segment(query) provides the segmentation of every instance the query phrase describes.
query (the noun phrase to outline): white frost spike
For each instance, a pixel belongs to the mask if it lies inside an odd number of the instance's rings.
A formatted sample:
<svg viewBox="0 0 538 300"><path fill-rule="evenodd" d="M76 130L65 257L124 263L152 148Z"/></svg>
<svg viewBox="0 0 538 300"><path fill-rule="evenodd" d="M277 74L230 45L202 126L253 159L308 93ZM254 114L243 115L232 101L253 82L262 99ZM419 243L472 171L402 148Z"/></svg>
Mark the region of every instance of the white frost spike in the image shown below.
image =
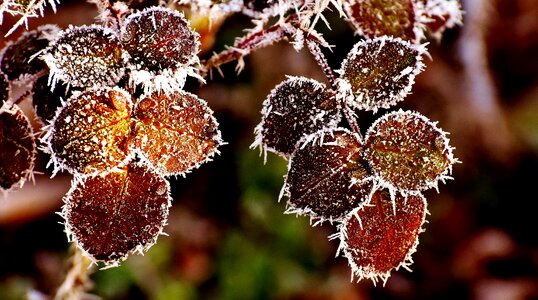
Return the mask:
<svg viewBox="0 0 538 300"><path fill-rule="evenodd" d="M4 13L8 13L14 16L21 16L17 21L12 27L5 35L5 37L10 35L19 27L24 24L27 29L28 27L28 19L36 17L43 16L46 5L49 4L54 12L56 12L56 4L60 4L59 0L31 0L27 3L23 5L19 2L14 0L3 0L0 4L0 25L3 21L3 17Z"/></svg>
<svg viewBox="0 0 538 300"><path fill-rule="evenodd" d="M401 39L383 36L379 38L365 40L356 44L342 63L341 68L335 72L341 75L337 81L339 88L336 94L352 108L376 111L381 108L388 108L403 100L410 92L416 75L424 69L422 58L427 52L425 45L414 45Z"/></svg>

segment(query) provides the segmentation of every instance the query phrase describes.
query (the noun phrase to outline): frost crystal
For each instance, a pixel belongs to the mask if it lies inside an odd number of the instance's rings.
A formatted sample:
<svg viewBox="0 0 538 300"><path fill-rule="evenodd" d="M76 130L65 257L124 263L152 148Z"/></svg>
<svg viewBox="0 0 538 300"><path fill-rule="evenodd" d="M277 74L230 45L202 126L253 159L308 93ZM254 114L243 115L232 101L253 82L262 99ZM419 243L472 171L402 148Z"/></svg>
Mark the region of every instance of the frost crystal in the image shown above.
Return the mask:
<svg viewBox="0 0 538 300"><path fill-rule="evenodd" d="M454 158L445 133L425 117L417 113L411 112L399 111L387 114L377 120L368 131L365 140L365 156L372 168L373 172L385 182L401 191L417 191L436 187L438 181L446 179L451 171L452 164L456 161Z"/></svg>
<svg viewBox="0 0 538 300"><path fill-rule="evenodd" d="M135 108L133 117L136 119L136 123L132 148L139 149L156 168L166 176L171 175L182 175L210 159L217 152L217 147L222 144L221 136L216 119L213 117L213 113L204 100L200 99L195 95L184 91L178 91L170 95L154 93L141 100Z"/></svg>
<svg viewBox="0 0 538 300"><path fill-rule="evenodd" d="M155 243L163 228L166 223L171 203L169 183L157 172L145 164L131 163L123 169L83 178L75 178L69 192L64 198L64 204L61 215L65 218L66 233L91 259L98 261L103 261L108 266L114 266L126 259L129 253L137 252L141 254Z"/></svg>
<svg viewBox="0 0 538 300"><path fill-rule="evenodd" d="M60 33L55 41L46 49L41 57L47 64L50 69L50 80L53 87L59 79L71 86L97 89L102 86L111 86L116 85L123 75L125 70L125 64L128 58L128 54L123 50L118 38L111 30L101 26L92 25L88 26L72 27Z"/></svg>
<svg viewBox="0 0 538 300"><path fill-rule="evenodd" d="M420 194L405 196L398 195L394 212L391 197L387 191L376 191L370 202L365 204L349 213L339 226L340 250L347 259L352 269L352 276L356 276L359 281L364 278L372 279L374 282L380 279L385 282L388 278L392 270L398 270L400 266L406 267L412 263L411 255L415 252L418 245L418 236L421 232L427 210L425 198Z"/></svg>
<svg viewBox="0 0 538 300"><path fill-rule="evenodd" d="M256 139L251 147L259 146L265 149L288 157L296 147L298 141L305 135L314 133L324 128L332 128L336 127L341 117L334 93L323 85L315 80L302 77L294 77L290 76L272 90L264 102L262 110L262 120L255 130Z"/></svg>
<svg viewBox="0 0 538 300"><path fill-rule="evenodd" d="M107 88L100 90L74 94L63 107L59 109L42 141L48 146L43 150L51 154L55 168L55 172L62 168L74 173L82 173L89 174L102 172L118 166L126 162L129 158L127 142L131 129L131 111L132 107L131 96L126 92L118 88Z"/></svg>
<svg viewBox="0 0 538 300"><path fill-rule="evenodd" d="M357 135L343 129L335 129L318 132L302 140L300 146L294 151L289 163L284 189L285 194L289 197L287 213L293 213L310 216L312 220L321 222L326 220L333 221L341 220L347 213L364 202L368 202L373 187L371 175L362 157L363 148Z"/></svg>
<svg viewBox="0 0 538 300"><path fill-rule="evenodd" d="M340 94L351 95L346 100L350 106L359 109L376 111L380 108L387 108L402 100L410 92L415 76L423 70L422 56L426 51L424 47L411 44L398 38L383 37L370 40L362 41L356 44L342 64L341 69L337 71L340 75ZM350 91L342 91L349 88Z"/></svg>

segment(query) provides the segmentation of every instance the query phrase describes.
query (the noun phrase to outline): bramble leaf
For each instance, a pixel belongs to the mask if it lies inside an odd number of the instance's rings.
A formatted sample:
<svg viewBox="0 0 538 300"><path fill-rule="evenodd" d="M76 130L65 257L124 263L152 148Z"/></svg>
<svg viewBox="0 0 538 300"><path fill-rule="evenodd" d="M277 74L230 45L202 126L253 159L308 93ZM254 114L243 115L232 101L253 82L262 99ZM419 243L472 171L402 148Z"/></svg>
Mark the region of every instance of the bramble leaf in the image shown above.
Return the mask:
<svg viewBox="0 0 538 300"><path fill-rule="evenodd" d="M415 191L428 189L432 187L437 187L437 181L449 178L447 174L451 172L451 167L455 160L446 134L427 118L415 112L408 112L400 111L387 114L377 120L368 131L365 140L365 157L371 166L374 173L384 181L400 190L410 190Z"/></svg>
<svg viewBox="0 0 538 300"><path fill-rule="evenodd" d="M350 211L369 198L372 191L373 183L370 172L362 157L363 148L357 135L343 129L333 129L335 130L320 131L301 141L301 145L294 151L289 163L289 169L284 186L284 192L289 197L287 213L293 213L310 216L312 220L331 221L340 220Z"/></svg>
<svg viewBox="0 0 538 300"><path fill-rule="evenodd" d="M420 194L412 194L405 197L400 194L396 196L395 202L391 201L391 196L387 190L382 190L374 193L369 203L365 204L349 213L339 227L340 244L339 249L347 259L352 269L352 276L358 277L358 281L365 278L373 279L374 283L378 279L387 280L392 270L396 270L402 266L407 268L412 262L411 256L416 250L418 243L418 236L421 232L427 210L425 198Z"/></svg>
<svg viewBox="0 0 538 300"><path fill-rule="evenodd" d="M126 20L121 32L120 38L124 48L128 51L131 56L131 62L134 68L152 71L158 71L169 68L176 68L190 65L198 61L197 54L199 49L198 35L190 29L187 21L182 13L166 8L152 7L141 12L130 15Z"/></svg>
<svg viewBox="0 0 538 300"><path fill-rule="evenodd" d="M262 111L262 120L255 130L256 138L251 147L259 146L288 158L296 147L297 142L305 135L314 133L324 128L335 128L341 118L334 92L326 88L325 85L309 78L288 76L288 78L273 89L264 101Z"/></svg>
<svg viewBox="0 0 538 300"><path fill-rule="evenodd" d="M153 165L166 176L171 175L181 175L209 160L217 151L217 147L222 144L221 135L218 129L218 124L206 102L195 95L184 91L178 91L172 94L155 93L144 98L136 105L133 116L136 120L133 144L133 148L140 149Z"/></svg>
<svg viewBox="0 0 538 300"><path fill-rule="evenodd" d="M383 37L370 40L362 41L356 44L343 62L339 73L340 93L345 95L352 94L352 96L346 98L350 106L359 109L376 111L380 108L387 108L402 100L410 92L415 76L423 70L422 56L426 51L424 47L412 45L398 38Z"/></svg>
<svg viewBox="0 0 538 300"><path fill-rule="evenodd" d="M68 236L94 260L103 261L109 266L115 266L127 258L128 254L136 252L142 253L154 244L166 223L171 203L169 183L160 175L147 165L132 163L122 169L83 178L75 178L72 187L64 199L65 204L62 211Z"/></svg>
<svg viewBox="0 0 538 300"><path fill-rule="evenodd" d="M348 0L344 2L344 10L350 22L360 35L369 38L374 38L384 36L391 36L413 41L418 41L422 36L422 32L416 21L416 13L414 1L410 0L394 0L390 1L380 0Z"/></svg>
<svg viewBox="0 0 538 300"><path fill-rule="evenodd" d="M129 153L127 141L131 132L131 114L132 104L130 94L118 88L105 88L98 91L90 91L74 94L58 112L43 139L47 147L45 151L50 153L55 166L55 170L64 169L74 173L92 173L106 171L123 163L128 159Z"/></svg>
<svg viewBox="0 0 538 300"><path fill-rule="evenodd" d="M13 105L12 109L0 111L0 191L8 190L15 186L21 187L27 179L31 177L34 165L34 161L36 156L36 145L31 126L28 119L17 105Z"/></svg>
<svg viewBox="0 0 538 300"><path fill-rule="evenodd" d="M34 105L36 114L40 119L44 123L50 122L55 116L56 112L62 105L62 99L68 99L72 93L67 89L67 85L61 82L57 83L53 91L48 84L48 76L45 75L36 80L32 87L32 104Z"/></svg>
<svg viewBox="0 0 538 300"><path fill-rule="evenodd" d="M7 75L10 80L19 80L24 79L25 76L33 75L45 69L46 65L44 62L37 58L33 58L34 55L48 47L51 40L55 38L59 31L58 27L54 25L43 25L34 30L24 33L16 42L8 44L3 51L0 67L3 72Z"/></svg>
<svg viewBox="0 0 538 300"><path fill-rule="evenodd" d="M123 50L118 38L110 29L96 25L75 27L71 26L66 30L59 33L58 36L45 51L41 57L47 64L50 69L50 74L53 88L58 80L63 80L66 84L77 87L92 88L98 88L102 86L112 86L118 83L125 71L125 65L129 55Z"/></svg>

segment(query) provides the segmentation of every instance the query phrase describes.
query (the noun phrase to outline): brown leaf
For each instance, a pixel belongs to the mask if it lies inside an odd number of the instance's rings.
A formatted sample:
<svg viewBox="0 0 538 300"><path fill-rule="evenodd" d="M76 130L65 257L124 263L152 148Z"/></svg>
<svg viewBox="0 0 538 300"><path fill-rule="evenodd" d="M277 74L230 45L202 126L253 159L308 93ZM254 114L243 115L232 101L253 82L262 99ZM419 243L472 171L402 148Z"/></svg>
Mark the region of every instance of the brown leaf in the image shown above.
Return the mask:
<svg viewBox="0 0 538 300"><path fill-rule="evenodd" d="M167 221L171 199L169 195L170 189L168 182L154 170L146 165L132 163L123 169L83 178L75 178L71 189L64 199L65 204L61 213L65 219L66 232L91 258L101 261L110 266L116 265L127 257L128 253L144 251L154 244Z"/></svg>

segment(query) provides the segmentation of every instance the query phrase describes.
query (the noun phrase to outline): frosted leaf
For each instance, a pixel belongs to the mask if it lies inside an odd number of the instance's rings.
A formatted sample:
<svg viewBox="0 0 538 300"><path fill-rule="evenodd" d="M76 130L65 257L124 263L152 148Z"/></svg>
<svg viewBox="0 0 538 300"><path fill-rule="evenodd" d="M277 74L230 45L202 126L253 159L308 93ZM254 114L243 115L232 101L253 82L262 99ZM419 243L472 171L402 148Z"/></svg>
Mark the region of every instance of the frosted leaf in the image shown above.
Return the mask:
<svg viewBox="0 0 538 300"><path fill-rule="evenodd" d="M198 34L191 30L187 21L181 12L165 8L154 7L131 15L126 19L121 31L120 39L124 47L129 53L131 57L130 68L134 70L144 70L152 72L158 72L165 69L174 69L188 66L198 62L197 54L199 50Z"/></svg>
<svg viewBox="0 0 538 300"><path fill-rule="evenodd" d="M122 169L88 177L75 178L70 190L64 199L64 205L61 213L65 220L66 232L71 239L92 259L105 262L107 266L114 266L125 260L130 253L142 253L153 245L161 233L167 220L171 203L169 183L159 173L145 165L132 163Z"/></svg>
<svg viewBox="0 0 538 300"><path fill-rule="evenodd" d="M341 117L334 93L316 80L302 77L294 77L290 76L272 90L263 103L261 123L255 128L256 139L252 146L259 146L265 149L279 154L288 157L296 147L297 142L305 135L314 133L324 128L332 128L336 127Z"/></svg>
<svg viewBox="0 0 538 300"><path fill-rule="evenodd" d="M413 84L415 76L423 70L422 56L426 51L424 47L412 45L398 38L383 37L357 43L343 62L340 71L340 93L348 94L352 92L352 96L347 98L349 105L358 109L377 111L380 108L387 108L403 100L410 91Z"/></svg>
<svg viewBox="0 0 538 300"><path fill-rule="evenodd" d="M5 191L17 186L21 187L28 178L31 178L36 154L36 143L30 123L28 119L17 105L13 105L12 109L0 111L0 191Z"/></svg>
<svg viewBox="0 0 538 300"><path fill-rule="evenodd" d="M110 29L96 25L89 26L72 27L60 33L57 38L45 51L41 57L47 64L50 69L50 78L53 87L58 80L62 81L71 86L89 88L98 88L102 86L112 86L117 84L125 72L125 63L128 58L128 54L123 50L118 38Z"/></svg>
<svg viewBox="0 0 538 300"><path fill-rule="evenodd" d="M452 151L446 134L427 118L415 112L398 111L387 114L377 120L368 131L365 140L365 156L372 168L373 172L385 182L401 190L408 191L415 191L428 189L437 186L437 182L446 178L451 169L452 164L456 161L453 157Z"/></svg>
<svg viewBox="0 0 538 300"><path fill-rule="evenodd" d="M331 130L318 132L301 141L303 144L294 151L289 163L289 169L284 186L284 192L289 198L288 203L288 213L293 213L310 216L312 220L331 221L340 220L350 211L361 203L369 199L373 184L370 172L363 158L363 148L359 140L358 136L344 129Z"/></svg>
<svg viewBox="0 0 538 300"><path fill-rule="evenodd" d="M11 93L11 86L10 82L7 77L4 73L0 71L0 113L5 103L7 103L10 97Z"/></svg>
<svg viewBox="0 0 538 300"><path fill-rule="evenodd" d="M181 175L209 160L217 151L217 147L222 144L221 136L216 119L213 117L213 113L204 100L200 99L195 95L184 91L177 91L173 94L155 93L141 100L135 108L133 117L136 119L136 123L133 142L133 147L140 150L158 170L166 176L171 175Z"/></svg>
<svg viewBox="0 0 538 300"><path fill-rule="evenodd" d="M397 194L395 203L391 200L391 196L388 191L382 190L374 193L370 202L354 210L348 214L339 227L340 245L339 249L347 259L352 269L352 276L356 276L358 280L371 278L374 282L380 279L386 282L392 270L397 270L402 266L407 268L412 262L411 255L415 252L419 242L417 236L421 233L427 210L427 204L425 198L420 194L404 196Z"/></svg>
<svg viewBox="0 0 538 300"><path fill-rule="evenodd" d="M422 7L422 13L424 17L424 22L428 30L435 38L440 39L443 33L447 28L451 28L462 25L463 13L461 7L460 1L456 0L417 0L418 4Z"/></svg>
<svg viewBox="0 0 538 300"><path fill-rule="evenodd" d="M59 169L65 169L75 173L96 173L111 169L125 162L129 157L128 145L127 141L131 132L131 114L132 104L130 94L118 88L106 88L101 90L74 94L58 112L43 140L47 146L46 151L52 154L52 159L55 165L55 172Z"/></svg>
<svg viewBox="0 0 538 300"><path fill-rule="evenodd" d="M363 36L369 38L374 38L384 36L391 36L413 41L419 41L422 37L422 30L416 20L416 14L414 1L410 0L394 0L390 1L380 0L348 0L344 2L344 10L348 19L358 33Z"/></svg>
<svg viewBox="0 0 538 300"><path fill-rule="evenodd" d="M32 87L32 103L35 108L35 112L42 122L45 124L52 120L55 116L56 112L62 105L62 99L68 99L71 94L66 85L62 83L57 83L57 84L53 91L48 84L48 76L45 75L36 80Z"/></svg>
<svg viewBox="0 0 538 300"><path fill-rule="evenodd" d="M33 75L45 69L46 68L46 64L38 58L34 58L33 56L44 49L49 46L49 42L57 35L59 28L54 25L44 25L46 26L41 26L34 30L24 33L16 42L8 44L3 51L0 66L2 71L7 75L10 80L19 80L29 75Z"/></svg>

